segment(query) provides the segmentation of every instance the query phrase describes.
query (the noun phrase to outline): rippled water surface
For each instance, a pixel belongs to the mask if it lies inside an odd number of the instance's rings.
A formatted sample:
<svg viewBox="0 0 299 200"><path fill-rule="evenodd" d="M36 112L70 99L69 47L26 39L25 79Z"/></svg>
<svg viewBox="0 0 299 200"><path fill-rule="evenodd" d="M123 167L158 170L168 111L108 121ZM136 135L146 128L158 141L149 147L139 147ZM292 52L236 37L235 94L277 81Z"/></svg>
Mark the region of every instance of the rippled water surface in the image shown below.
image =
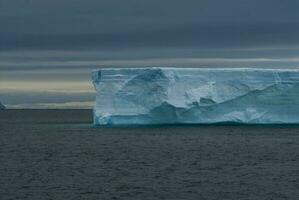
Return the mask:
<svg viewBox="0 0 299 200"><path fill-rule="evenodd" d="M0 200L13 199L147 199L293 199L298 199L299 195L299 126L180 126L125 128L96 128L91 125L91 110L7 110L0 112Z"/></svg>

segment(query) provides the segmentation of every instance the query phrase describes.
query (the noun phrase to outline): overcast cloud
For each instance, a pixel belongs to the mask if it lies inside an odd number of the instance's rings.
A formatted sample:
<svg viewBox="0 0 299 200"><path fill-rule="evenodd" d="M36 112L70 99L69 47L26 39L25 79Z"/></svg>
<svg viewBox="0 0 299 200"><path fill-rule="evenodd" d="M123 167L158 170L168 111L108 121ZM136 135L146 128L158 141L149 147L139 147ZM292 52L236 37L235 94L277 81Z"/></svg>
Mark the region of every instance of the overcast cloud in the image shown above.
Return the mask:
<svg viewBox="0 0 299 200"><path fill-rule="evenodd" d="M41 0L0 0L0 34L1 50L14 49L85 49L94 48L105 49L112 48L155 47L184 47L188 46L203 47L234 47L259 45L260 46L273 46L298 45L299 23L299 2L295 0L191 0L184 1L180 0L128 0L124 1L118 0L53 0L49 1Z"/></svg>

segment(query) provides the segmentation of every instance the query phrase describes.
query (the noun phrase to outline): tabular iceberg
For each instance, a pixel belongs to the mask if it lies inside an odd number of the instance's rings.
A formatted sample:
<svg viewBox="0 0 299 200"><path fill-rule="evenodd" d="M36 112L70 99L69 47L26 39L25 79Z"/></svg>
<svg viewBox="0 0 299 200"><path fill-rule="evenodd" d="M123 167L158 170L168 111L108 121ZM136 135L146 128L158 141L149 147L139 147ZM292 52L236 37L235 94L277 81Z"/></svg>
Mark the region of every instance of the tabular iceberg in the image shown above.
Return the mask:
<svg viewBox="0 0 299 200"><path fill-rule="evenodd" d="M284 70L264 69L224 68L220 69L196 68L106 68L92 71L92 78L96 91L96 101L94 109L94 125L139 125L162 124L189 124L212 123L224 123L229 122L257 124L284 123L299 123L299 70L294 69Z"/></svg>

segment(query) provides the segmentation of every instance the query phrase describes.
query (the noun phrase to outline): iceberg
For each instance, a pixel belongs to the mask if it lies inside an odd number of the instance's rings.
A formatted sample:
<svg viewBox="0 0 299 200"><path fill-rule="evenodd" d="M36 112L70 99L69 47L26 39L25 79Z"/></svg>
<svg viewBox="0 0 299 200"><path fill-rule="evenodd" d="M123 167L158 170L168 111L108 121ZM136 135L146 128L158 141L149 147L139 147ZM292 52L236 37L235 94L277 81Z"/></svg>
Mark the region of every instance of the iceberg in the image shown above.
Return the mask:
<svg viewBox="0 0 299 200"><path fill-rule="evenodd" d="M0 102L0 110L3 109L7 108Z"/></svg>
<svg viewBox="0 0 299 200"><path fill-rule="evenodd" d="M96 100L94 108L94 125L148 125L171 124L195 124L228 123L265 124L288 123L299 123L299 70L295 69L281 69L225 68L218 69L206 68L164 68L155 67L151 68L104 68L92 71L92 78L93 84L96 90Z"/></svg>

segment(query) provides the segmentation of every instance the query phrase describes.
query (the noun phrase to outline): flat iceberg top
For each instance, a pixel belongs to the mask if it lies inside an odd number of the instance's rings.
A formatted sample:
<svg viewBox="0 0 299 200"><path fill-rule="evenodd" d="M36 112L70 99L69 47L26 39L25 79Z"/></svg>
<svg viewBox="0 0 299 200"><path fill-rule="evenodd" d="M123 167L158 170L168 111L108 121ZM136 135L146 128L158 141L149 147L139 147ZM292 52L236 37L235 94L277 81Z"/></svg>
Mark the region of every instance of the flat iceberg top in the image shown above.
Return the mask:
<svg viewBox="0 0 299 200"><path fill-rule="evenodd" d="M93 70L92 75L93 83L97 92L94 113L94 123L99 125L162 124L189 123L212 123L227 122L250 123L299 123L299 118L298 114L299 108L299 69L266 69L244 68L163 68L153 67L155 68L105 68L97 70Z"/></svg>
<svg viewBox="0 0 299 200"><path fill-rule="evenodd" d="M147 70L151 69L152 70L160 69L163 70L167 70L186 71L190 70L201 71L271 71L275 72L277 71L282 72L280 71L291 72L299 72L299 69L293 68L280 69L270 68L236 68L238 67L230 68L213 68L203 67L199 68L191 67L186 67L182 68L176 67L118 67L120 68L114 67L106 67L108 68L103 67L105 68L95 69L93 70L94 72L99 71L129 71Z"/></svg>

